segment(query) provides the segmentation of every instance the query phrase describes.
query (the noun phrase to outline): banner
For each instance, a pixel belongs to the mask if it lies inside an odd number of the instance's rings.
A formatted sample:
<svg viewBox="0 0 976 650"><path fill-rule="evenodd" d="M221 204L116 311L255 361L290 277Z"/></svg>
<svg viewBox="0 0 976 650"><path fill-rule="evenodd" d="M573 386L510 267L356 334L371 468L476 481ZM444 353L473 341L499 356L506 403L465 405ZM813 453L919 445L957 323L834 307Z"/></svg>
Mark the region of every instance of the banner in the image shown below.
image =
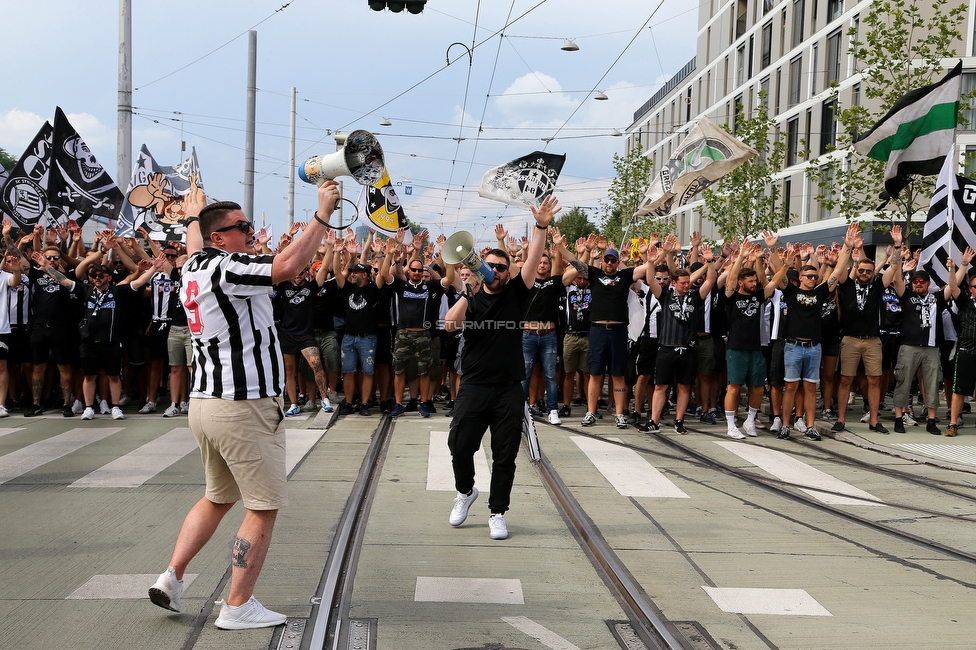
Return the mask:
<svg viewBox="0 0 976 650"><path fill-rule="evenodd" d="M675 209L691 201L694 196L748 160L758 155L756 151L716 126L705 117L701 117L650 185L641 204L634 216L666 216Z"/></svg>
<svg viewBox="0 0 976 650"><path fill-rule="evenodd" d="M65 223L71 218L82 224L93 214L113 220L117 218L125 198L110 176L96 159L85 142L68 121L62 110L58 107L55 114L52 151L53 161L48 187L50 223Z"/></svg>
<svg viewBox="0 0 976 650"><path fill-rule="evenodd" d="M53 125L46 121L10 173L0 192L0 209L12 218L13 222L21 229L32 230L37 223L45 224L48 205L48 197L47 193L52 157L51 153L53 133Z"/></svg>
<svg viewBox="0 0 976 650"><path fill-rule="evenodd" d="M357 211L361 216L365 216L376 229L389 236L394 236L400 228L406 227L408 222L399 199L392 185L388 171L384 169L383 177L379 180L375 186L363 186L356 205Z"/></svg>
<svg viewBox="0 0 976 650"><path fill-rule="evenodd" d="M143 143L132 172L119 218L114 231L116 236L133 237L138 228L145 227L153 240L185 240L185 229L181 222L185 217L183 198L191 186L191 181L195 176L197 186L204 188L195 151L192 149L189 157L176 166L160 166Z"/></svg>
<svg viewBox="0 0 976 650"><path fill-rule="evenodd" d="M544 199L554 191L559 174L565 162L566 156L537 151L490 170L484 175L479 190L479 196L515 206L533 206L538 208Z"/></svg>
<svg viewBox="0 0 976 650"><path fill-rule="evenodd" d="M951 256L958 266L963 251L969 246L976 247L976 181L955 174L956 162L953 145L950 149L938 178L923 231L923 247L919 260L919 266L928 272L935 283L943 287L948 281L947 259Z"/></svg>

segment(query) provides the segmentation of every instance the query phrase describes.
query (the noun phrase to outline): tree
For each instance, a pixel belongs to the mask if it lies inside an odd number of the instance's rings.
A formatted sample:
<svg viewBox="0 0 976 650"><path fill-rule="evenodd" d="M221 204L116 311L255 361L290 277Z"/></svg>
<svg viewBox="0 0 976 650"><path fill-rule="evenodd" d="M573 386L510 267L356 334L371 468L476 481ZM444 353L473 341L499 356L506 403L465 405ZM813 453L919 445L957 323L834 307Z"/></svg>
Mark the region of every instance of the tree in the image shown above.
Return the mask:
<svg viewBox="0 0 976 650"><path fill-rule="evenodd" d="M894 210L882 211L887 203L883 180L885 163L855 154L849 147L858 134L865 133L907 92L933 83L947 73L942 60L958 57L959 50L964 44L960 27L966 19L968 7L965 3L948 8L949 0L932 0L924 10L909 0L875 0L861 22L860 31L853 27L847 32L850 39L849 51L855 62L854 72L861 75L863 93L872 109L859 104L837 109L838 136L836 146L827 147L827 156L812 160L805 173L818 187L817 199L823 209L837 212L850 222L866 213L889 221L891 225L900 220L906 240L913 230L911 216L919 210L927 208L934 186L934 177L913 176L909 184L893 202ZM967 93L959 104L966 107L975 93ZM837 87L834 83L834 97L839 99Z"/></svg>
<svg viewBox="0 0 976 650"><path fill-rule="evenodd" d="M589 221L585 212L580 207L574 207L554 220L554 225L559 228L561 233L566 239L570 246L580 237L585 237L597 230L596 226Z"/></svg>
<svg viewBox="0 0 976 650"><path fill-rule="evenodd" d="M1 147L0 148L0 165L9 172L15 165L18 160Z"/></svg>
<svg viewBox="0 0 976 650"><path fill-rule="evenodd" d="M613 161L615 176L608 191L608 202L599 201L600 211L602 218L600 232L609 240L618 244L645 194L650 183L653 161L643 154L641 143L637 142L634 148L624 157L614 154ZM659 218L645 218L640 222L634 222L627 236L640 236L650 232L656 221L666 221Z"/></svg>
<svg viewBox="0 0 976 650"><path fill-rule="evenodd" d="M736 104L735 135L740 141L756 150L759 155L745 162L723 177L711 188L706 188L703 193L704 203L701 216L715 225L722 239L728 240L734 237L758 233L765 229L776 230L789 224L789 215L784 212L776 212L776 205L780 196L780 186L773 182L773 175L781 169L786 155L786 145L783 136L775 137L775 121L769 118L766 97L763 91L760 95L755 117L744 118L741 102ZM733 133L727 123L721 126L728 132Z"/></svg>

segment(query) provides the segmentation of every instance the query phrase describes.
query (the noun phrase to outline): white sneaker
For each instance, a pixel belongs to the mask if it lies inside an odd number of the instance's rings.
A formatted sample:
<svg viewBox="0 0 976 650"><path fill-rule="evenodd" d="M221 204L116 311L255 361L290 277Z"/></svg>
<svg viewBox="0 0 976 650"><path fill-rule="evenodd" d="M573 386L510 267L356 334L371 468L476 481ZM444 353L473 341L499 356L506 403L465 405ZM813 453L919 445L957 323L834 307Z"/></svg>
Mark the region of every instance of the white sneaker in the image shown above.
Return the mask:
<svg viewBox="0 0 976 650"><path fill-rule="evenodd" d="M184 587L183 581L176 579L174 567L169 567L166 571L161 574L153 586L149 588L148 592L150 600L158 606L175 612L179 612L181 607L181 598Z"/></svg>
<svg viewBox="0 0 976 650"><path fill-rule="evenodd" d="M114 406L111 410L111 415L113 420L121 420L126 419L122 411L118 406Z"/></svg>
<svg viewBox="0 0 976 650"><path fill-rule="evenodd" d="M86 407L83 411L81 418L83 420L93 420L94 416L94 409L91 407Z"/></svg>
<svg viewBox="0 0 976 650"><path fill-rule="evenodd" d="M850 406L854 404L855 398L855 394L856 393L852 392L849 395L848 402L848 406Z"/></svg>
<svg viewBox="0 0 976 650"><path fill-rule="evenodd" d="M331 390L327 392L327 396L328 400L334 403L338 403L340 401L337 391Z"/></svg>
<svg viewBox="0 0 976 650"><path fill-rule="evenodd" d="M449 521L451 525L456 527L461 525L467 518L469 508L478 497L479 493L476 487L472 487L471 495L466 495L462 493L458 492L454 502L454 506L451 512Z"/></svg>
<svg viewBox="0 0 976 650"><path fill-rule="evenodd" d="M100 403L100 413L105 416L111 412L109 407L107 401L103 399Z"/></svg>
<svg viewBox="0 0 976 650"><path fill-rule="evenodd" d="M730 426L728 429L727 434L728 437L734 439L744 439L745 437L738 428L734 426Z"/></svg>
<svg viewBox="0 0 976 650"><path fill-rule="evenodd" d="M172 417L176 417L180 415L180 410L175 404L171 404L171 406L164 411L163 416L168 418Z"/></svg>
<svg viewBox="0 0 976 650"><path fill-rule="evenodd" d="M317 408L314 400L310 399L300 408L304 412L316 412Z"/></svg>
<svg viewBox="0 0 976 650"><path fill-rule="evenodd" d="M758 434L755 421L753 420L746 420L743 424L742 429L746 435L752 437L756 437Z"/></svg>
<svg viewBox="0 0 976 650"><path fill-rule="evenodd" d="M560 425L563 423L559 417L557 410L550 410L548 417L548 422L552 425Z"/></svg>
<svg viewBox="0 0 976 650"><path fill-rule="evenodd" d="M778 433L782 428L783 425L781 417L776 416L769 427L769 431L776 432Z"/></svg>
<svg viewBox="0 0 976 650"><path fill-rule="evenodd" d="M902 415L904 425L911 426L918 426L918 423L916 419L912 417L913 416L906 411Z"/></svg>
<svg viewBox="0 0 976 650"><path fill-rule="evenodd" d="M335 410L329 398L322 399L321 408L323 412L331 413Z"/></svg>
<svg viewBox="0 0 976 650"><path fill-rule="evenodd" d="M221 606L220 614L215 622L215 626L220 629L231 630L252 629L276 626L285 623L288 618L284 615L267 609L252 595L246 603L236 607L228 605L222 600L214 601Z"/></svg>
<svg viewBox="0 0 976 650"><path fill-rule="evenodd" d="M870 411L864 413L860 419L861 424L862 423L869 423L870 421Z"/></svg>
<svg viewBox="0 0 976 650"><path fill-rule="evenodd" d="M148 414L156 412L156 402L152 401L147 401L146 403L139 411L140 414ZM121 399L119 406L123 406Z"/></svg>
<svg viewBox="0 0 976 650"><path fill-rule="evenodd" d="M133 401L127 396L129 395L123 395L120 399L118 404L120 407L124 406L128 406Z"/></svg>
<svg viewBox="0 0 976 650"><path fill-rule="evenodd" d="M488 521L490 533L490 538L496 540L502 540L508 538L508 533L503 514L491 514Z"/></svg>
<svg viewBox="0 0 976 650"><path fill-rule="evenodd" d="M7 409L4 405L0 405L0 418L5 418L9 416L9 413Z"/></svg>
<svg viewBox="0 0 976 650"><path fill-rule="evenodd" d="M81 401L76 399L72 406L72 412L76 415L83 413L85 409L84 405Z"/></svg>
<svg viewBox="0 0 976 650"><path fill-rule="evenodd" d="M807 425L805 424L805 420L799 418L794 425L794 429L801 433L805 433L808 429Z"/></svg>
<svg viewBox="0 0 976 650"><path fill-rule="evenodd" d="M187 402L180 402L179 410L181 414L188 414L189 408L189 403Z"/></svg>

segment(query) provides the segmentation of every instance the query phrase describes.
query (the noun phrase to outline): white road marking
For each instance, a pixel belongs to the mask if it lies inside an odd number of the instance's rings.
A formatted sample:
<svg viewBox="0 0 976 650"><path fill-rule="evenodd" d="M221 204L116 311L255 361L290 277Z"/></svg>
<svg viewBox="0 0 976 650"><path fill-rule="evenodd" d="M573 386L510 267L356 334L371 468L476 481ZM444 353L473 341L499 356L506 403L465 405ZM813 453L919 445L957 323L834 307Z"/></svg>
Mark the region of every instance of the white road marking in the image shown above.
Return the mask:
<svg viewBox="0 0 976 650"><path fill-rule="evenodd" d="M976 447L964 445L920 443L896 443L895 446L936 458L972 465L976 465Z"/></svg>
<svg viewBox="0 0 976 650"><path fill-rule="evenodd" d="M325 433L325 429L291 429L286 431L286 475L289 475L301 460L322 437Z"/></svg>
<svg viewBox="0 0 976 650"><path fill-rule="evenodd" d="M148 590L157 580L159 574L118 574L116 575L95 575L84 584L69 595L66 599L92 600L107 599L148 599ZM185 591L199 574L184 574L183 582Z"/></svg>
<svg viewBox="0 0 976 650"><path fill-rule="evenodd" d="M456 578L446 577L425 577L421 576L417 578L415 593L415 602L489 603L506 604L525 604L520 580L516 579Z"/></svg>
<svg viewBox="0 0 976 650"><path fill-rule="evenodd" d="M448 431L430 431L426 490L456 492L451 455L448 445ZM490 485L490 472L485 451L482 445L474 456L476 484L480 492L487 494L490 490L486 486Z"/></svg>
<svg viewBox="0 0 976 650"><path fill-rule="evenodd" d="M554 650L580 650L580 648L548 629L526 617L519 616L517 617L502 617L503 621L535 639L545 646Z"/></svg>
<svg viewBox="0 0 976 650"><path fill-rule="evenodd" d="M0 437L1 437L20 431L25 430L26 427L15 427L13 428L0 428Z"/></svg>
<svg viewBox="0 0 976 650"><path fill-rule="evenodd" d="M572 436L572 440L607 480L621 495L631 497L691 498L636 452L630 449L602 441L580 436Z"/></svg>
<svg viewBox="0 0 976 650"><path fill-rule="evenodd" d="M723 612L754 615L759 614L782 615L830 616L833 615L804 590L800 589L723 588L701 586Z"/></svg>
<svg viewBox="0 0 976 650"><path fill-rule="evenodd" d="M195 438L188 427L179 427L124 455L72 483L69 487L78 488L104 487L109 488L134 488L140 486L163 470L198 448Z"/></svg>
<svg viewBox="0 0 976 650"><path fill-rule="evenodd" d="M39 467L76 451L87 445L101 440L122 430L119 426L109 428L76 428L44 440L32 444L0 457L0 484L10 481Z"/></svg>
<svg viewBox="0 0 976 650"><path fill-rule="evenodd" d="M717 444L743 459L757 466L780 480L802 487L802 491L825 503L833 505L877 506L886 506L879 498L821 471L782 452L758 446L728 441L716 441Z"/></svg>

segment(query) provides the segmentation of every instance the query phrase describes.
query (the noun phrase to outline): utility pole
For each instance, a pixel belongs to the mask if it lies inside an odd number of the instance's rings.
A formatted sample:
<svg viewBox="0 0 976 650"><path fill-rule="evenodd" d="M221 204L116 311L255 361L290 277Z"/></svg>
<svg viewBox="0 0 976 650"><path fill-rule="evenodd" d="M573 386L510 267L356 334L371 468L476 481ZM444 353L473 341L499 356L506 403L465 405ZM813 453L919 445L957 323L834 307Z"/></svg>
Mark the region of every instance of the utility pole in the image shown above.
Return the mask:
<svg viewBox="0 0 976 650"><path fill-rule="evenodd" d="M290 139L289 151L288 201L287 208L287 216L289 229L294 222L295 185L296 165L295 155L296 139L297 90L292 86L291 93Z"/></svg>
<svg viewBox="0 0 976 650"><path fill-rule="evenodd" d="M131 65L131 0L119 0L119 34L117 132L117 160L116 181L122 192L126 191L128 182L132 172L131 159L132 74Z"/></svg>
<svg viewBox="0 0 976 650"><path fill-rule="evenodd" d="M256 71L257 32L251 29L248 33L248 73L247 86L245 150L243 211L249 218L253 218L254 198L254 174L255 138Z"/></svg>

